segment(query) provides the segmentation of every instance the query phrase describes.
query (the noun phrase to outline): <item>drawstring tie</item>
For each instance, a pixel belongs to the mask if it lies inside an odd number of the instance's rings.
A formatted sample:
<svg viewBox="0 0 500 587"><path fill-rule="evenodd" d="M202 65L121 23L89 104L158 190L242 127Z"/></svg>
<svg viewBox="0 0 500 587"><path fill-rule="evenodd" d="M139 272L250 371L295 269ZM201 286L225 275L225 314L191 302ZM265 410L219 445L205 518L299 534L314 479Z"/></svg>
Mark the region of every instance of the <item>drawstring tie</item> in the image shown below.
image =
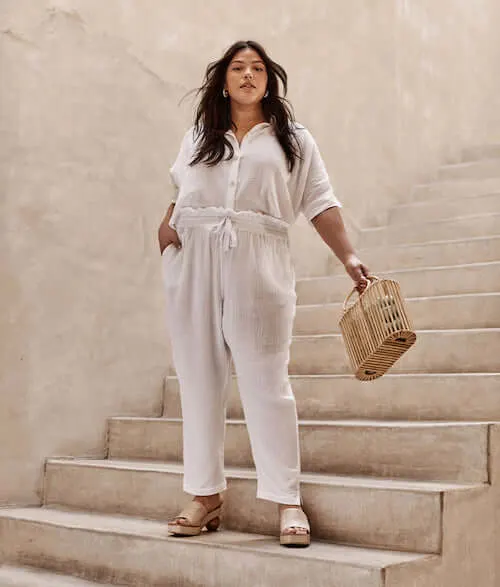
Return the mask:
<svg viewBox="0 0 500 587"><path fill-rule="evenodd" d="M212 231L220 236L224 252L230 251L228 250L237 246L237 236L233 226L232 220L229 216L225 216L222 221L215 225L212 229Z"/></svg>

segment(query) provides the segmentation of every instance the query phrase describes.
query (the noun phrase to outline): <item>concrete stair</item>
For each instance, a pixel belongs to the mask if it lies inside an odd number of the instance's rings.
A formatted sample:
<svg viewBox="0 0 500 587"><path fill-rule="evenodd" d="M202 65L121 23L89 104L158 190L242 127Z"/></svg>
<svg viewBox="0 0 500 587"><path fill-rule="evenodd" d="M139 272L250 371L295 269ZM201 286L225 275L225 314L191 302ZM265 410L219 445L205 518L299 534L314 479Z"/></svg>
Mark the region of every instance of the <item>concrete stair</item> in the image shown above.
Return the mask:
<svg viewBox="0 0 500 587"><path fill-rule="evenodd" d="M488 448L489 424L477 422L430 422L367 420L300 420L299 425L302 470L306 472L332 473L342 475L364 475L422 480L440 480L479 483L488 482ZM109 429L109 459L132 459L182 462L182 418L139 418L112 418ZM228 420L226 433L225 462L232 467L251 467L253 463L251 448L245 422L241 420ZM335 451L328 450L332 445L336 447Z"/></svg>
<svg viewBox="0 0 500 587"><path fill-rule="evenodd" d="M399 374L389 373L382 378L368 383L359 381L349 375L291 375L291 382L296 399L299 418L303 420L373 419L427 421L500 421L500 404L499 399L500 373L445 373ZM173 376L166 378L164 392L164 416L181 417L181 410L177 379ZM229 419L242 419L244 416L235 377L229 395L227 414Z"/></svg>
<svg viewBox="0 0 500 587"><path fill-rule="evenodd" d="M405 298L428 297L473 293L494 293L500 291L500 260L494 262L462 264L444 266L413 268L402 269L378 272L378 276L398 281ZM344 300L352 287L352 283L346 275L339 273L331 276L313 277L298 280L296 288L298 305L305 305L335 303Z"/></svg>
<svg viewBox="0 0 500 587"><path fill-rule="evenodd" d="M276 504L256 498L256 472L236 380L233 376L227 409L225 459L228 484L222 530L183 540L166 535L166 520L177 514L189 498L182 490L182 421L178 381L173 370L165 379L162 417L110 417L104 459L49 457L44 468L42 507L7 507L0 510L0 585L84 585L89 583L231 587L278 587L295 583L317 587L496 587L500 582L500 225L500 146L491 145L469 148L460 163L440 167L436 181L413 188L410 203L396 205L388 214L388 226L367 228L360 236L360 255L375 274L399 281L417 332L417 343L382 379L366 383L353 378L338 327L343 301L353 285L332 257L329 275L297 280L298 305L291 351L290 370L299 419L302 502L311 522L312 544L308 549L285 549L277 543L278 517Z"/></svg>
<svg viewBox="0 0 500 587"><path fill-rule="evenodd" d="M472 196L454 197L430 200L399 205L393 208L388 216L389 220L389 224L414 224L422 222L428 222L432 220L440 220L456 218L461 218L467 215L473 215L491 213L498 213L500 209L500 192L496 192Z"/></svg>
<svg viewBox="0 0 500 587"><path fill-rule="evenodd" d="M477 237L481 237L486 234L500 234L500 213L486 213L467 215L464 209L464 216L448 219L431 220L416 224L402 225L396 224L394 225L362 230L360 238L360 244L365 249L387 245L412 244L434 241L452 241Z"/></svg>
<svg viewBox="0 0 500 587"><path fill-rule="evenodd" d="M500 158L500 144L492 144L488 145L480 145L469 147L464 149L462 154L464 162L471 161L475 161L479 160L486 159Z"/></svg>
<svg viewBox="0 0 500 587"><path fill-rule="evenodd" d="M427 243L418 243L406 245L381 246L374 248L360 248L359 254L365 264L369 267L377 267L377 271L387 271L393 268L406 268L442 266L452 265L458 260L463 264L497 261L500 257L500 236L493 236L489 237L476 237L468 239L449 241L435 241ZM332 258L329 266L331 272L344 272L344 268L337 260Z"/></svg>
<svg viewBox="0 0 500 587"><path fill-rule="evenodd" d="M301 476L302 491L305 505L311 504L310 518L315 538L356 545L426 553L439 553L441 549L442 501L445 495L487 493L489 487L483 483L444 482L355 476L330 475L304 472ZM45 505L114 514L121 514L165 521L176 513L187 501L182 489L182 463L175 463L120 460L49 459L47 463ZM253 469L226 467L228 486L228 498L225 503L224 526L234 530L255 532L275 536L278 519L275 504L256 499L256 473Z"/></svg>
<svg viewBox="0 0 500 587"><path fill-rule="evenodd" d="M500 176L500 159L496 158L488 158L484 159L443 166L439 169L438 178L443 180L456 179L480 179Z"/></svg>
<svg viewBox="0 0 500 587"><path fill-rule="evenodd" d="M500 328L487 328L485 329L451 330L435 330L417 331L417 340L411 352L406 353L391 369L391 373L430 373L453 372L500 372ZM289 369L290 373L296 375L329 374L345 374L351 372L351 367L346 356L343 340L340 334L326 334L322 335L296 336L292 342Z"/></svg>
<svg viewBox="0 0 500 587"><path fill-rule="evenodd" d="M22 564L25 559L41 566L49 566L65 573L86 576L97 582L107 581L114 584L167 586L182 585L210 587L233 586L243 587L276 586L297 583L305 585L356 587L390 587L386 580L393 572L398 582L405 581L409 587L414 578L431 573L439 560L439 556L350 546L316 541L307 549L287 550L277 544L276 540L265 535L227 530L213 534L206 534L186 540L166 536L164 523L132 517L60 510L49 508L13 508L6 514L0 515L0 528L9 532L12 539L7 546L9 559ZM32 537L35 531L39 539L35 541Z"/></svg>
<svg viewBox="0 0 500 587"><path fill-rule="evenodd" d="M95 583L73 577L29 567L22 568L5 565L0 568L0 587L88 587L95 584Z"/></svg>
<svg viewBox="0 0 500 587"><path fill-rule="evenodd" d="M406 298L407 303L415 328L423 330L433 329L438 330L446 329L489 328L500 327L500 293L482 293L480 294L464 294L427 297ZM326 334L335 330L343 311L343 303L302 305L297 308L294 330L295 334L300 335Z"/></svg>
<svg viewBox="0 0 500 587"><path fill-rule="evenodd" d="M467 196L474 198L488 194L500 192L500 176L483 179L458 179L435 181L430 183L417 185L412 189L409 201L415 203L441 199L445 198L449 199L460 198Z"/></svg>

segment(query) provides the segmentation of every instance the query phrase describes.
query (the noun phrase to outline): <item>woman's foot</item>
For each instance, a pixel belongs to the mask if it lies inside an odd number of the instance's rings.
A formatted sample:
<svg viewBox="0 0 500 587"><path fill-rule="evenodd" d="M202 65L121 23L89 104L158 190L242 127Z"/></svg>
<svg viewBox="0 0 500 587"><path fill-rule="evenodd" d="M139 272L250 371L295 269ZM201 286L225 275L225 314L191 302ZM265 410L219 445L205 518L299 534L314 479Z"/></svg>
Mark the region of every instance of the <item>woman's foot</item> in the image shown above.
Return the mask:
<svg viewBox="0 0 500 587"><path fill-rule="evenodd" d="M282 545L295 546L308 546L310 543L310 529L308 520L300 505L279 504L280 526L280 542Z"/></svg>
<svg viewBox="0 0 500 587"><path fill-rule="evenodd" d="M168 528L171 533L181 535L189 535L191 536L200 534L204 527L209 531L213 531L217 530L220 524L223 499L219 493L208 496L195 496L193 499L172 521L168 522Z"/></svg>

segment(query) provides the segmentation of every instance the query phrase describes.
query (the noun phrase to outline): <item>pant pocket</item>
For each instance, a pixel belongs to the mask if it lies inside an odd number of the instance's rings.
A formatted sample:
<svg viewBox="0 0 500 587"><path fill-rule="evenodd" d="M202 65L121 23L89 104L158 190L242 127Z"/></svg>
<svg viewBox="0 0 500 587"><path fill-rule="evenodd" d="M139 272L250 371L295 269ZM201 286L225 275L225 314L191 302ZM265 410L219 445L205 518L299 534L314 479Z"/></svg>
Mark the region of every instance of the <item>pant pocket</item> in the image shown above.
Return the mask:
<svg viewBox="0 0 500 587"><path fill-rule="evenodd" d="M174 287L178 282L178 277L179 271L178 267L181 263L182 251L183 253L182 247L178 249L175 245L171 244L164 249L162 256L162 272L164 285L169 288Z"/></svg>

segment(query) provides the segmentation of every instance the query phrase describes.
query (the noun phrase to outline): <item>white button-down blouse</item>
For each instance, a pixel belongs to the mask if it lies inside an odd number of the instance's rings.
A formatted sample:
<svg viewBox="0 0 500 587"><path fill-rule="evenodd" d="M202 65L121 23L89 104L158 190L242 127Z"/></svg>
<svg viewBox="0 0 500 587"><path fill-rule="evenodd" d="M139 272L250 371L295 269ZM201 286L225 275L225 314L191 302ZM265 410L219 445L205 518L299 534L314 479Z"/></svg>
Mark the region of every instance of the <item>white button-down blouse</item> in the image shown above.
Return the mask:
<svg viewBox="0 0 500 587"><path fill-rule="evenodd" d="M240 211L251 211L268 215L290 224L294 222L301 211L309 221L330 207L341 207L341 203L335 196L324 163L312 134L301 124L295 122L297 135L301 145L303 160L296 159L293 171L289 171L286 157L270 123L265 122L255 125L243 138L241 147L232 129L225 134L234 147L234 156L229 160L224 159L218 164L209 168L204 162L192 166L188 165L196 149L194 125L185 133L176 159L170 170L170 178L177 191L176 204L169 224L175 228L176 220L182 209L188 207L197 209L211 207Z"/></svg>

